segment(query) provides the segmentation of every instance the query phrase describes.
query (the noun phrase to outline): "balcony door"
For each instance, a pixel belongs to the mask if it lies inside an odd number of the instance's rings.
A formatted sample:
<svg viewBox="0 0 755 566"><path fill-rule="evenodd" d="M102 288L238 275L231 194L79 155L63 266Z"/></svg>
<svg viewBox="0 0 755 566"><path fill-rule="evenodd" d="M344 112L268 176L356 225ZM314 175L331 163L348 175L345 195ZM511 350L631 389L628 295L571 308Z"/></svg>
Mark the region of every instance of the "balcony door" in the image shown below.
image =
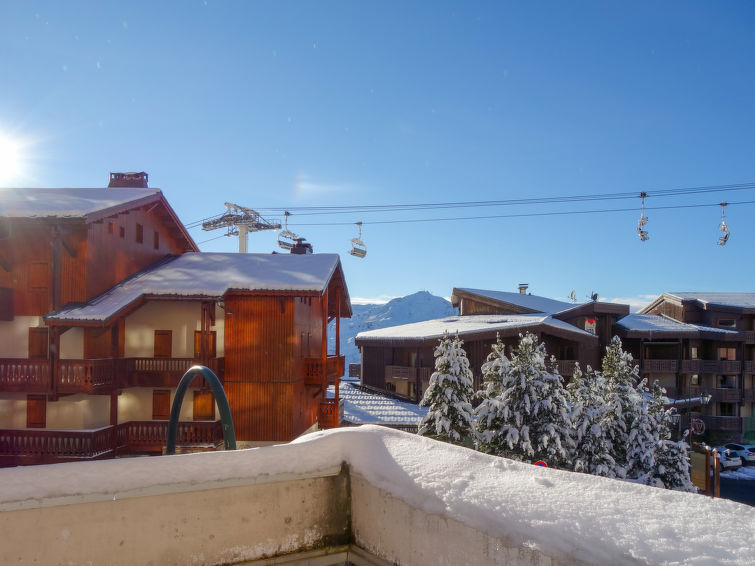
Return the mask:
<svg viewBox="0 0 755 566"><path fill-rule="evenodd" d="M215 400L211 391L195 391L193 399L193 421L200 421L215 420Z"/></svg>

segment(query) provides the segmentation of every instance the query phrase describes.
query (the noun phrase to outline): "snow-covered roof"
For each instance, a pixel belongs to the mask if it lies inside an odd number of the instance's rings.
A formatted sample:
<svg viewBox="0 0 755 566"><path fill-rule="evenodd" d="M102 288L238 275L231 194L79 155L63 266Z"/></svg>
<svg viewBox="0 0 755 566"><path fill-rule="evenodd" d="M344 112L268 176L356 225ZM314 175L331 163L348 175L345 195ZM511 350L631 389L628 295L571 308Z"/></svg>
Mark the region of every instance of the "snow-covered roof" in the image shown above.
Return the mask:
<svg viewBox="0 0 755 566"><path fill-rule="evenodd" d="M565 322L553 318L546 314L522 314L518 315L481 315L455 316L380 329L359 333L356 338L357 343L389 341L394 340L419 341L440 339L445 332L462 336L483 333L490 333L510 331L518 332L534 327L543 326L585 338L596 339L594 335Z"/></svg>
<svg viewBox="0 0 755 566"><path fill-rule="evenodd" d="M414 403L399 400L384 394L369 391L358 385L358 381L347 378L341 380L339 388L339 397L344 400L344 410L343 417L345 421L355 424L377 424L397 426L411 426L418 425L429 409L425 407L420 407ZM334 386L330 386L327 393L330 397L334 396Z"/></svg>
<svg viewBox="0 0 755 566"><path fill-rule="evenodd" d="M538 312L551 314L563 311L574 307L575 305L570 303L539 296L528 294L524 294L517 292L509 292L468 288L457 288L456 290L466 293L476 295L499 302L510 304L518 307L528 309L534 312Z"/></svg>
<svg viewBox="0 0 755 566"><path fill-rule="evenodd" d="M699 336L703 334L714 334L723 338L733 339L741 334L736 331L681 322L664 315L648 314L640 314L636 313L627 315L618 321L617 325L628 332L645 335L690 336Z"/></svg>
<svg viewBox="0 0 755 566"><path fill-rule="evenodd" d="M44 317L49 321L105 321L143 296L175 296L220 298L229 290L321 292L326 288L339 263L339 256L335 254L264 254L208 253L196 252L171 257L138 273L83 305L69 305L58 312Z"/></svg>
<svg viewBox="0 0 755 566"><path fill-rule="evenodd" d="M341 461L371 484L412 507L461 524L519 546L537 550L561 564L726 564L732 566L753 564L752 536L755 514L751 507L731 501L678 492L586 474L534 466L382 427L366 426L307 434L291 444L252 449L169 456L0 469L0 510L36 509L87 501L109 502L156 494L190 492L296 478L306 478L338 473ZM351 505L369 514L368 501L355 496Z"/></svg>
<svg viewBox="0 0 755 566"><path fill-rule="evenodd" d="M672 293L665 293L664 295L673 297L683 301L691 300L699 302L702 306L707 306L711 305L747 309L755 309L755 293L739 293L717 292L674 292Z"/></svg>
<svg viewBox="0 0 755 566"><path fill-rule="evenodd" d="M5 188L0 190L0 217L17 218L44 218L48 217L65 218L82 218L88 221L93 220L93 216L101 217L112 214L125 207L129 208L157 200L162 194L159 189L141 188L41 188L13 189Z"/></svg>

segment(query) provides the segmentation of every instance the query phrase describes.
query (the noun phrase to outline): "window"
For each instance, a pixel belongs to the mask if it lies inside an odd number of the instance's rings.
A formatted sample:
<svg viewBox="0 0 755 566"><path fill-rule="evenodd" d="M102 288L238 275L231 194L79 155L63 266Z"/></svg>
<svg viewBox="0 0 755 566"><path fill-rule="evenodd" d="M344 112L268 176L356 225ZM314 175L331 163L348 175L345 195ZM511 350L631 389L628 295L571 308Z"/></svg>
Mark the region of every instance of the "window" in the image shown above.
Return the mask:
<svg viewBox="0 0 755 566"><path fill-rule="evenodd" d="M193 420L198 421L215 420L215 400L211 391L195 391L193 401Z"/></svg>
<svg viewBox="0 0 755 566"><path fill-rule="evenodd" d="M717 379L717 387L722 388L733 389L737 387L737 381L735 375L719 375Z"/></svg>
<svg viewBox="0 0 755 566"><path fill-rule="evenodd" d="M155 231L154 233L153 244L154 249L157 250L159 249L160 238L159 237L159 232Z"/></svg>
<svg viewBox="0 0 755 566"><path fill-rule="evenodd" d="M689 359L699 359L699 351L698 347L692 345L689 349Z"/></svg>
<svg viewBox="0 0 755 566"><path fill-rule="evenodd" d="M27 419L26 428L46 428L46 397L43 395L27 395Z"/></svg>
<svg viewBox="0 0 755 566"><path fill-rule="evenodd" d="M210 331L208 338L208 357L212 358L216 358L216 331ZM194 358L197 359L201 357L201 331L194 331Z"/></svg>
<svg viewBox="0 0 755 566"><path fill-rule="evenodd" d="M28 353L28 357L31 359L48 359L48 330L45 326L41 328L29 328Z"/></svg>
<svg viewBox="0 0 755 566"><path fill-rule="evenodd" d="M119 237L121 238L125 238L125 227L121 226L120 228L119 226Z"/></svg>
<svg viewBox="0 0 755 566"><path fill-rule="evenodd" d="M170 401L171 394L170 390L153 390L153 399L152 420L168 420L170 417Z"/></svg>
<svg viewBox="0 0 755 566"><path fill-rule="evenodd" d="M154 358L168 358L172 357L172 331L168 330L155 330L154 335Z"/></svg>
<svg viewBox="0 0 755 566"><path fill-rule="evenodd" d="M690 377L690 385L693 386L698 386L699 384L699 375L697 374L692 374Z"/></svg>
<svg viewBox="0 0 755 566"><path fill-rule="evenodd" d="M724 318L722 319L718 319L717 324L719 326L723 327L734 328L736 325L736 320L734 319L728 318Z"/></svg>
<svg viewBox="0 0 755 566"><path fill-rule="evenodd" d="M108 222L108 232L109 234L113 234L114 232L114 227L115 227L113 222Z"/></svg>
<svg viewBox="0 0 755 566"><path fill-rule="evenodd" d="M718 352L719 360L736 360L736 347L719 347Z"/></svg>
<svg viewBox="0 0 755 566"><path fill-rule="evenodd" d="M9 287L0 287L0 320L9 321L14 319L13 294L13 289Z"/></svg>
<svg viewBox="0 0 755 566"><path fill-rule="evenodd" d="M723 403L719 403L719 416L736 416L736 409L734 403L727 403L721 402Z"/></svg>
<svg viewBox="0 0 755 566"><path fill-rule="evenodd" d="M143 243L143 225L137 223L136 226L136 236L135 238L137 243Z"/></svg>

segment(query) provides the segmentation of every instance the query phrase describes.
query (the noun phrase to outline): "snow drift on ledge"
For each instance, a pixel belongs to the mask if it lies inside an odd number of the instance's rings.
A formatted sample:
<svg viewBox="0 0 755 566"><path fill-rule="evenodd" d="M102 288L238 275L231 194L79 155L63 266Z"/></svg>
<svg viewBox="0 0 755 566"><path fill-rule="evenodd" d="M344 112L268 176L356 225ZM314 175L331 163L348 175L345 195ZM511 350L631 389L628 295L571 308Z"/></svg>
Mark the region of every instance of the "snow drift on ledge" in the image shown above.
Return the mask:
<svg viewBox="0 0 755 566"><path fill-rule="evenodd" d="M752 534L755 530L755 509L735 502L649 487L577 473L542 468L484 454L374 425L312 433L289 444L247 450L4 469L0 471L0 509L32 508L85 500L102 500L171 491L185 491L303 477L335 471L342 460L377 487L425 512L450 517L481 531L538 550L565 563L582 562L592 564L713 564L744 565L753 563Z"/></svg>

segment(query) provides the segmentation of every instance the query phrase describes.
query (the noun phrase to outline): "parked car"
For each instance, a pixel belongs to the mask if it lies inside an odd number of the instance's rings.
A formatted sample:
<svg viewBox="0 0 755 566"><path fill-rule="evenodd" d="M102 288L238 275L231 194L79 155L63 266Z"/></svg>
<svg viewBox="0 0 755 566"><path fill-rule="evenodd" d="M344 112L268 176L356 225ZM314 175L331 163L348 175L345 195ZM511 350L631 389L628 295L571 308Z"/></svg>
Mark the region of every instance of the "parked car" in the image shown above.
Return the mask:
<svg viewBox="0 0 755 566"><path fill-rule="evenodd" d="M742 459L732 451L723 446L719 446L714 448L717 450L720 457L721 469L725 471L728 470L733 470L742 466Z"/></svg>
<svg viewBox="0 0 755 566"><path fill-rule="evenodd" d="M741 458L744 465L748 465L755 464L755 445L732 443L724 444L724 447L737 455Z"/></svg>

